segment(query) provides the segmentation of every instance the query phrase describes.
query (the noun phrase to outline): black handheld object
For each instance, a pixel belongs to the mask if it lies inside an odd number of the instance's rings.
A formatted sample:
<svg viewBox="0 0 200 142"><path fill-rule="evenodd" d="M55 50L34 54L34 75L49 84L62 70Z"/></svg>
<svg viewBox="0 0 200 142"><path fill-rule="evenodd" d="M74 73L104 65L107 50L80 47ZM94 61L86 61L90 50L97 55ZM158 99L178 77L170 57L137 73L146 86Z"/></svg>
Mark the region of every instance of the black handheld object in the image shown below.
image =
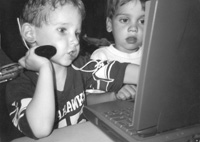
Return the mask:
<svg viewBox="0 0 200 142"><path fill-rule="evenodd" d="M37 54L38 56L47 57L45 58L49 59L55 55L57 51L55 47L50 45L43 45L45 46L41 46L35 49L35 54Z"/></svg>

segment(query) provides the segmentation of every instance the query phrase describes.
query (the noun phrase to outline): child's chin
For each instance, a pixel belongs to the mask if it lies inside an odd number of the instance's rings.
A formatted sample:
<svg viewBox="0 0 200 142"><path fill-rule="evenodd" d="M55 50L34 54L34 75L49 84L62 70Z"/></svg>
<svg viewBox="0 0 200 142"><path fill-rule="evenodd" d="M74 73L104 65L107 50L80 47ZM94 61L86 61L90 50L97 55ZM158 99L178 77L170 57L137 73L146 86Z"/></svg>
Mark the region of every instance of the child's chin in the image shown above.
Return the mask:
<svg viewBox="0 0 200 142"><path fill-rule="evenodd" d="M69 66L73 63L72 62L71 60L66 60L68 61L64 60L66 61L57 62L58 65L63 66Z"/></svg>
<svg viewBox="0 0 200 142"><path fill-rule="evenodd" d="M65 63L64 62L63 66L70 66L72 63L72 61L69 61Z"/></svg>

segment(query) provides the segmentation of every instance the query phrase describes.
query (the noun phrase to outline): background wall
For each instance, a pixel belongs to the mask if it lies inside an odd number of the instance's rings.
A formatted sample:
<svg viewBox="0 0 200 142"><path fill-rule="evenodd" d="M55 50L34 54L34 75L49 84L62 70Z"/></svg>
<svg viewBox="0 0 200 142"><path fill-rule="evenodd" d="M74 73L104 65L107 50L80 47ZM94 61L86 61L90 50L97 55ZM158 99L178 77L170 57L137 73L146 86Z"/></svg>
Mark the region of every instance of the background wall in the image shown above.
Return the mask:
<svg viewBox="0 0 200 142"><path fill-rule="evenodd" d="M83 0L84 4L85 4L86 12L86 18L83 23L83 32L86 32L88 36L99 38L109 38L107 39L112 40L112 36L106 30L106 17L105 13L106 9L106 0Z"/></svg>

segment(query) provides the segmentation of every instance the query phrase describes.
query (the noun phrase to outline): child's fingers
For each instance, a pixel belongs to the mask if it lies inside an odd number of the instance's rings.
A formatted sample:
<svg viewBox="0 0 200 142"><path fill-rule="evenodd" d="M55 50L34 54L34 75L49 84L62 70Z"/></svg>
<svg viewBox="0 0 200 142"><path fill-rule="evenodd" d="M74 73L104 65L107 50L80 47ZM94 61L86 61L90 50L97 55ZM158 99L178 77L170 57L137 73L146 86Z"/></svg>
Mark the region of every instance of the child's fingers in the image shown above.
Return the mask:
<svg viewBox="0 0 200 142"><path fill-rule="evenodd" d="M119 94L121 95L117 94L116 97L117 99L122 100L126 100L127 99L126 95L125 95L121 93Z"/></svg>
<svg viewBox="0 0 200 142"><path fill-rule="evenodd" d="M18 62L21 66L25 68L26 67L25 64L25 57L21 57L23 58L20 58Z"/></svg>
<svg viewBox="0 0 200 142"><path fill-rule="evenodd" d="M127 85L127 89L128 89L131 95L131 98L135 98L136 92L136 86L134 85Z"/></svg>
<svg viewBox="0 0 200 142"><path fill-rule="evenodd" d="M126 100L127 99L131 99L135 98L136 91L136 87L133 85L126 85L122 87L119 91L116 96L118 99Z"/></svg>
<svg viewBox="0 0 200 142"><path fill-rule="evenodd" d="M31 48L27 51L25 56L23 57L18 61L21 66L27 69L35 71L38 71L44 66L42 65L49 64L50 61L47 58L41 57L35 54L35 48L37 47L33 47Z"/></svg>

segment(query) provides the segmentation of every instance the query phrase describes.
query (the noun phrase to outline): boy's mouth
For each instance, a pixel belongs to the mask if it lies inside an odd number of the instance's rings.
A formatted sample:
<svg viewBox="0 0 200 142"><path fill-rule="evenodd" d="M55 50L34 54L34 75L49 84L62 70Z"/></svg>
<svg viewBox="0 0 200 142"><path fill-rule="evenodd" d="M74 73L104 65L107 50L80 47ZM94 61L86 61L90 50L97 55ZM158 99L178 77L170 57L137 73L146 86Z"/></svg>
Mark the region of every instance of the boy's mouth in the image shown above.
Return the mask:
<svg viewBox="0 0 200 142"><path fill-rule="evenodd" d="M68 53L71 59L72 59L76 58L77 54L76 50L72 50L74 51L71 51Z"/></svg>
<svg viewBox="0 0 200 142"><path fill-rule="evenodd" d="M137 38L135 37L127 37L126 40L127 43L130 44L135 44L137 42Z"/></svg>

